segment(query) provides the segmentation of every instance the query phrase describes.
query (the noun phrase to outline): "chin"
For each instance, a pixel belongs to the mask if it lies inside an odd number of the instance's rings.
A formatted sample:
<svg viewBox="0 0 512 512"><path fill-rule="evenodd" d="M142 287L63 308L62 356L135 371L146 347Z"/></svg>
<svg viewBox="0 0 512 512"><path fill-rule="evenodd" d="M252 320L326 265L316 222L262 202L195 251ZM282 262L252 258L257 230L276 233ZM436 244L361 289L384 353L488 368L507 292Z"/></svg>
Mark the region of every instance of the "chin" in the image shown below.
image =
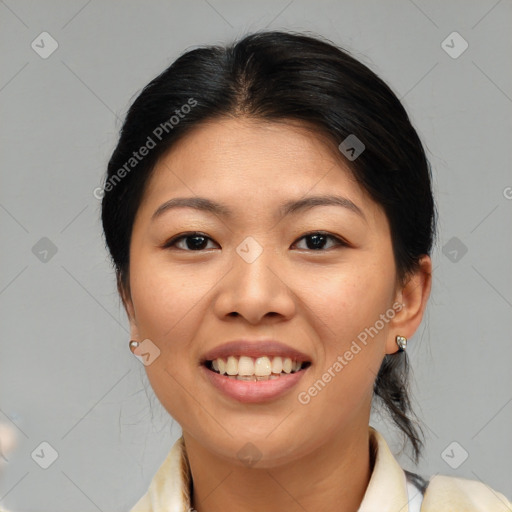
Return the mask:
<svg viewBox="0 0 512 512"><path fill-rule="evenodd" d="M288 429L283 429L280 436L267 428L258 433L254 431L231 437L223 435L218 438L203 439L201 443L208 450L223 458L230 463L233 463L241 467L268 469L288 464L306 455L308 451L303 439L299 438Z"/></svg>

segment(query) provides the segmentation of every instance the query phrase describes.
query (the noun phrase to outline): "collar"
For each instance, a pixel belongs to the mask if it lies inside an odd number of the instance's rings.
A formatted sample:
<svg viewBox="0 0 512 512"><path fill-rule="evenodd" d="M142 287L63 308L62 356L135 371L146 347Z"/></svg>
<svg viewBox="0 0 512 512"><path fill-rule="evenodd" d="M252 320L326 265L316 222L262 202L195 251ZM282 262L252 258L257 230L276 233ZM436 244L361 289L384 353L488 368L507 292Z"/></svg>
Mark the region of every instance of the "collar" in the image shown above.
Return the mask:
<svg viewBox="0 0 512 512"><path fill-rule="evenodd" d="M370 448L374 464L369 483L358 512L409 512L406 475L394 457L382 435L372 427L369 427ZM166 458L155 475L146 493L129 512L189 512L192 508L190 502L190 491L191 475L183 437L180 437L174 444Z"/></svg>

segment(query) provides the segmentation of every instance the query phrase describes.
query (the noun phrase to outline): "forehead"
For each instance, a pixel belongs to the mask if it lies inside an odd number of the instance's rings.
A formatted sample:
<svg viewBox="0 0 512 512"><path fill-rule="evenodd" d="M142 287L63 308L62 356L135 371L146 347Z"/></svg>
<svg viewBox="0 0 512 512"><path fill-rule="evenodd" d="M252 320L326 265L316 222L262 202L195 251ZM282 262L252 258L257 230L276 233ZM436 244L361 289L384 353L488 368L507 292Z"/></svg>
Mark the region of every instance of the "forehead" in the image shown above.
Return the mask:
<svg viewBox="0 0 512 512"><path fill-rule="evenodd" d="M334 148L333 142L328 140L317 128L291 120L269 121L246 118L222 118L202 123L196 127L173 147L167 156L172 159L185 157L190 158L205 159L213 164L218 163L241 162L250 164L248 157L252 157L261 164L270 161L274 163L281 161L288 164L292 162L302 162L305 169L312 162L317 163L321 160L342 163L339 151ZM185 154L192 149L196 150L194 154Z"/></svg>
<svg viewBox="0 0 512 512"><path fill-rule="evenodd" d="M223 119L203 123L195 128L181 139L158 161L145 194L144 202L154 204L167 200L171 197L196 195L210 197L222 202L247 208L248 204L262 204L281 203L310 194L341 194L364 208L372 217L379 209L355 179L345 160L333 142L307 126L290 122L270 122L251 119Z"/></svg>

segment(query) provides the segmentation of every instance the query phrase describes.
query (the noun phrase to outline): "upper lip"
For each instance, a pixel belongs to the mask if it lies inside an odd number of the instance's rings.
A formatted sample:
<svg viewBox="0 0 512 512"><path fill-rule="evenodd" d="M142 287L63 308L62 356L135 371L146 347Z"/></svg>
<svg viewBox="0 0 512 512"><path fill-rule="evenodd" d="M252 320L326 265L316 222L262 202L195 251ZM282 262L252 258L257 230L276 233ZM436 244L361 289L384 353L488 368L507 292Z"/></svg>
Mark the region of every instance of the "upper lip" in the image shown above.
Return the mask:
<svg viewBox="0 0 512 512"><path fill-rule="evenodd" d="M293 360L303 362L311 362L311 359L305 354L296 349L278 341L267 339L254 340L246 339L240 339L227 342L212 349L203 355L201 362L211 361L220 358L225 359L230 356L246 356L255 358L265 356L275 356L288 357Z"/></svg>

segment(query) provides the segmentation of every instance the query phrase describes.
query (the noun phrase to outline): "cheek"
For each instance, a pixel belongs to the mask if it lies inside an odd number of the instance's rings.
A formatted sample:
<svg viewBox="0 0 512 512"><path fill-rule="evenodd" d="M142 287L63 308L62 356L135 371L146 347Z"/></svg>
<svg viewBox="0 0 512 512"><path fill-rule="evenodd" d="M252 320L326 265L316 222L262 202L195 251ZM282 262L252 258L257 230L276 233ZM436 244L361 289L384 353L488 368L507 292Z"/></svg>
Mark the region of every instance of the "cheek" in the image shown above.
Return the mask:
<svg viewBox="0 0 512 512"><path fill-rule="evenodd" d="M202 280L194 281L187 271L170 271L165 265L153 264L145 264L143 260L133 260L132 265L131 293L136 315L137 327L141 339L150 339L160 350L159 356L149 365L144 368L152 388L159 401L171 416L185 429L193 429L195 425L208 424L209 419L204 410L191 397L201 396L200 389L196 389L197 378L193 373L196 363L195 354L191 348L191 343L200 325L198 318L201 308L200 298L211 288Z"/></svg>
<svg viewBox="0 0 512 512"><path fill-rule="evenodd" d="M325 435L335 434L340 425L347 424L359 417L366 415L370 408L373 392L373 385L385 353L385 340L386 328L372 337L364 330L374 323L385 308L381 293L377 290L366 287L367 292L363 293L360 286L350 286L346 282L332 283L324 291L325 295L314 297L310 304L316 335L320 337L319 350L317 364L311 367L311 372L298 391L297 400L307 418L321 418L320 423ZM359 284L365 284L363 279Z"/></svg>
<svg viewBox="0 0 512 512"><path fill-rule="evenodd" d="M175 349L187 341L184 332L189 337L194 334L186 328L195 314L195 308L201 308L201 300L208 292L211 287L207 279L200 279L194 278L191 268L167 266L158 261L143 258L133 259L131 272L132 278L130 283L137 323L140 334L162 344L164 349L171 343Z"/></svg>
<svg viewBox="0 0 512 512"><path fill-rule="evenodd" d="M325 353L342 350L361 334L373 326L390 307L393 296L393 284L389 277L389 270L351 265L336 271L329 269L329 276L319 276L301 283L296 289L302 290L302 299L307 305L317 329L323 333L322 338L330 342L324 344ZM380 337L374 335L372 339L384 337L387 324L378 323ZM360 338L365 338L363 333Z"/></svg>
<svg viewBox="0 0 512 512"><path fill-rule="evenodd" d="M389 314L391 301L393 296L393 287L387 273L380 269L369 270L370 266L363 271L355 266L346 267L338 273L330 271L330 279L316 279L314 286L309 283L308 288L302 287L304 291L303 299L308 306L309 323L313 326L312 336L316 335L320 338L318 358L316 367L306 386L301 389L305 394L301 403L307 402L312 405L312 411L317 405L321 409L320 403L332 408L334 415L346 416L357 410L361 403L371 398L373 384L385 353L385 343L388 332L388 322L393 318Z"/></svg>

